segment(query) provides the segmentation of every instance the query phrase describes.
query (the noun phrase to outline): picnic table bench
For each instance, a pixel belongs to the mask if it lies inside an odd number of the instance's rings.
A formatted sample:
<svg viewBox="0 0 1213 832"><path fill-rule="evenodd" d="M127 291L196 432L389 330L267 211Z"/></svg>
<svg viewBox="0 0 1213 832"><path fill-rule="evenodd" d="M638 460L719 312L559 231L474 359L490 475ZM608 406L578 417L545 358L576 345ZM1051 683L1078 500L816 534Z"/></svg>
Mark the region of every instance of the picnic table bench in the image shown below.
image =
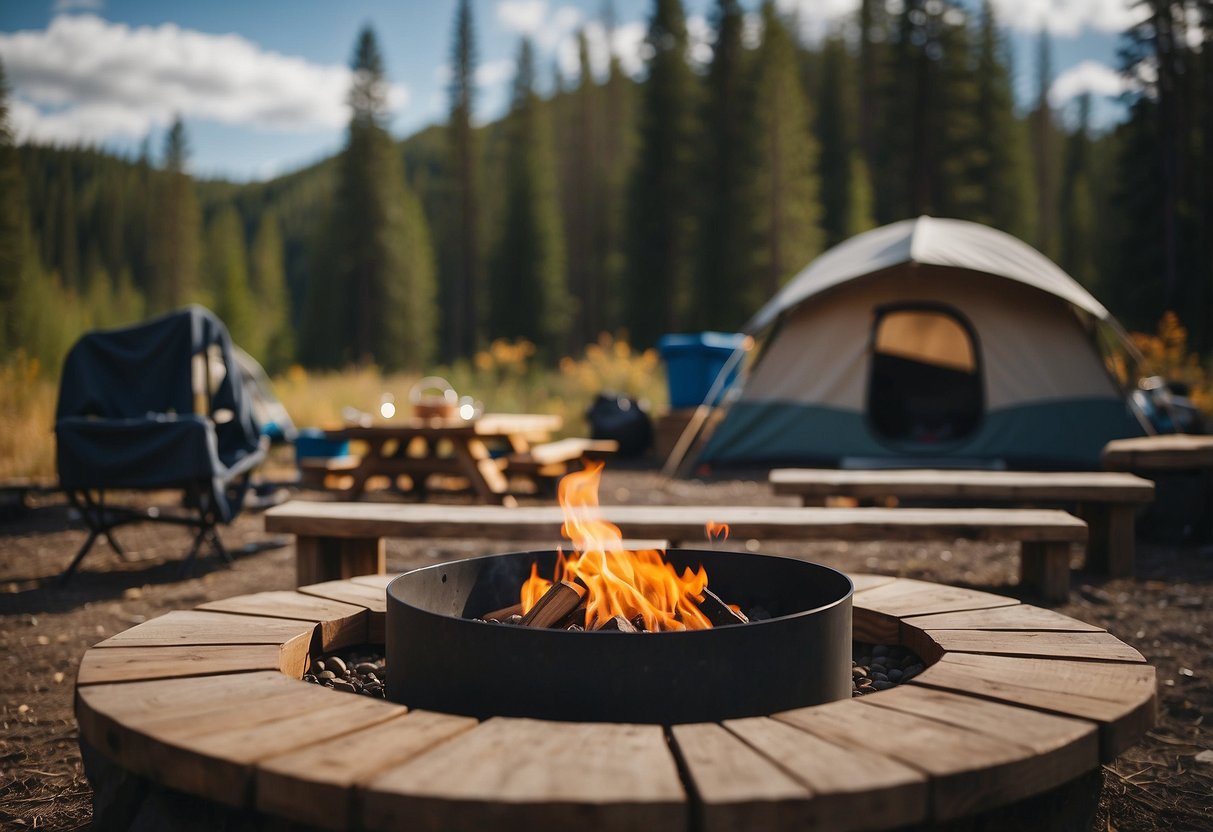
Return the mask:
<svg viewBox="0 0 1213 832"><path fill-rule="evenodd" d="M1008 503L1077 505L1077 512L1089 525L1087 565L1119 578L1134 575L1135 547L1135 515L1137 507L1154 499L1153 482L1124 472L1027 472L975 470L880 470L774 469L769 476L775 494L799 496L805 505L824 504L825 498L835 496L862 499L896 498L900 500L929 501L972 500Z"/></svg>
<svg viewBox="0 0 1213 832"><path fill-rule="evenodd" d="M670 726L474 718L421 710L300 682L314 658L383 638L388 574L241 596L165 614L107 639L85 653L76 682L75 712L99 827L128 828L136 818L147 828L503 829L681 830L758 829L1065 829L1089 829L1103 781L1100 766L1134 744L1154 724L1156 673L1136 650L1096 626L995 594L913 580L854 574L853 629L856 640L909 646L928 666L909 682L874 695L745 719Z"/></svg>
<svg viewBox="0 0 1213 832"><path fill-rule="evenodd" d="M611 506L605 514L629 537L666 539L675 544L705 540L705 526L710 522L728 524L733 539L882 541L953 540L1019 541L1021 545L1021 584L1033 588L1051 602L1068 598L1071 544L1087 542L1087 523L1062 511L1037 509L918 509L709 506ZM564 515L558 506L522 507L346 503L292 501L265 512L266 531L297 535L297 580L299 584L385 572L384 539L389 537L491 539L556 543Z"/></svg>

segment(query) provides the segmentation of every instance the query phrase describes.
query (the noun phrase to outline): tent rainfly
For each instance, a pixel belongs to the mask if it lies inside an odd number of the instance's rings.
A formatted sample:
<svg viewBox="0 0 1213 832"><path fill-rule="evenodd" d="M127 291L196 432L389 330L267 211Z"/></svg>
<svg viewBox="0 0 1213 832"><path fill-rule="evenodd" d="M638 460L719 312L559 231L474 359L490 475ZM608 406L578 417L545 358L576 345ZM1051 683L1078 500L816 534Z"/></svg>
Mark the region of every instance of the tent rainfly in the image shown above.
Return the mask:
<svg viewBox="0 0 1213 832"><path fill-rule="evenodd" d="M1143 434L1119 384L1108 371L1095 341L1100 326L1121 332L1107 310L1070 276L1030 246L1007 234L976 223L923 216L865 232L824 253L790 281L745 326L747 334L767 333L739 396L702 451L699 461L714 464L806 464L862 467L915 465L1033 468L1095 468L1108 440Z"/></svg>

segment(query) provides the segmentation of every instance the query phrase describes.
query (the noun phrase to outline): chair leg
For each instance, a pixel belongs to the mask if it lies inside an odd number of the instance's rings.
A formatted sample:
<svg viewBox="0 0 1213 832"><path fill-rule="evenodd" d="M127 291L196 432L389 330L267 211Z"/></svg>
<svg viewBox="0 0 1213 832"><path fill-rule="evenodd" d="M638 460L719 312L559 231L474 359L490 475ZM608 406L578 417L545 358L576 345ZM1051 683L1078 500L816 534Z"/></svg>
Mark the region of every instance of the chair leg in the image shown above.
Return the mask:
<svg viewBox="0 0 1213 832"><path fill-rule="evenodd" d="M92 547L98 535L98 531L91 528L88 537L67 568L58 576L58 582L61 587L65 587L70 581L80 563L88 552Z"/></svg>

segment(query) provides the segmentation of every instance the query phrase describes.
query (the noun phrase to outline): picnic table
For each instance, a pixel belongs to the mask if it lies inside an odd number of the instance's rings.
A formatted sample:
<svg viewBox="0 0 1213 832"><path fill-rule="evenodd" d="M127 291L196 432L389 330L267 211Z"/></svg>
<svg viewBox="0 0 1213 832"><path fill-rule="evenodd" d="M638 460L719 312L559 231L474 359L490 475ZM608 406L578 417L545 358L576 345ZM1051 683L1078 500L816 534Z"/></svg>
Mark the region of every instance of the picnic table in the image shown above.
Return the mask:
<svg viewBox="0 0 1213 832"><path fill-rule="evenodd" d="M771 471L770 478L775 494L799 496L805 505L822 504L828 496L864 499L887 498L920 501L982 501L1036 505L1049 504L1073 504L1089 525L1088 564L1115 577L1128 577L1134 574L1135 548L1135 514L1137 507L1154 499L1154 483L1131 474L1114 472L1031 472L976 470L876 470L778 469Z"/></svg>
<svg viewBox="0 0 1213 832"><path fill-rule="evenodd" d="M396 484L400 476L408 476L414 490L424 493L427 478L433 475L451 475L465 478L481 501L512 506L514 499L508 493L508 479L489 448L496 443L510 454L525 454L531 452L533 444L547 441L562 425L562 418L556 415L487 413L475 418L406 418L368 425L351 425L325 433L332 440L354 440L367 444L367 452L344 472L353 478L348 496L356 498L362 494L369 479L375 476L387 476Z"/></svg>

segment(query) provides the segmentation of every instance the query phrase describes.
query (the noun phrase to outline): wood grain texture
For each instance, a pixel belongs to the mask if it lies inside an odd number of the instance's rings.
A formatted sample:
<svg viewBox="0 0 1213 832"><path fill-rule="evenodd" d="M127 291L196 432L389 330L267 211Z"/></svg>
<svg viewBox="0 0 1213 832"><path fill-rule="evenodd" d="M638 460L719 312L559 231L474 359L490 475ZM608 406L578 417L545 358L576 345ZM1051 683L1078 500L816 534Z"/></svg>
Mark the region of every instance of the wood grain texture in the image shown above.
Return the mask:
<svg viewBox="0 0 1213 832"><path fill-rule="evenodd" d="M733 537L761 539L930 540L962 538L976 540L1042 540L1086 542L1087 524L1063 511L1028 509L919 509L687 506L644 506L610 506L606 516L629 537L699 540L708 521L728 523ZM292 501L266 511L266 531L312 537L368 538L418 536L467 539L550 540L564 519L559 507L454 506L429 504L327 503Z"/></svg>
<svg viewBox="0 0 1213 832"><path fill-rule="evenodd" d="M818 497L841 496L860 498L898 497L904 499L950 499L1040 502L1118 502L1143 503L1153 500L1154 485L1151 481L1129 474L1113 472L1043 472L934 470L928 469L892 470L777 469L770 472L770 480L775 494Z"/></svg>
<svg viewBox="0 0 1213 832"><path fill-rule="evenodd" d="M1142 663L1146 660L1138 651L1106 632L1058 632L951 630L918 630L907 627L904 631L906 637L905 644L920 655L926 656L924 650L933 645L945 652L969 653L1029 657L1050 657L1078 660Z"/></svg>
<svg viewBox="0 0 1213 832"><path fill-rule="evenodd" d="M898 578L891 576L862 573L847 573L854 586L854 592L858 594L896 581Z"/></svg>
<svg viewBox="0 0 1213 832"><path fill-rule="evenodd" d="M255 645L210 645L179 647L116 647L88 650L82 658L77 679L77 686L122 682L215 675L229 673L276 670L299 679L306 670L307 662L306 651L301 657L272 644Z"/></svg>
<svg viewBox="0 0 1213 832"><path fill-rule="evenodd" d="M1102 453L1102 462L1105 469L1119 471L1182 470L1213 467L1213 437L1181 434L1160 435L1113 440L1106 445Z"/></svg>
<svg viewBox="0 0 1213 832"><path fill-rule="evenodd" d="M690 780L701 828L707 832L729 832L740 829L768 832L785 828L818 828L810 803L811 793L807 787L793 778L734 734L715 723L674 725L670 730L673 744Z"/></svg>
<svg viewBox="0 0 1213 832"><path fill-rule="evenodd" d="M386 610L386 589L373 584L363 583L351 580L331 581L299 587L296 591L302 594L341 602L363 607L368 610L367 623L367 641L371 643L381 643L385 642Z"/></svg>
<svg viewBox="0 0 1213 832"><path fill-rule="evenodd" d="M1069 598L1070 566L1070 545L1063 542L1024 541L1021 545L1020 560L1020 584L1036 592L1046 601L1064 603Z"/></svg>
<svg viewBox="0 0 1213 832"><path fill-rule="evenodd" d="M310 643L316 625L312 622L247 615L188 610L170 612L115 635L95 645L95 649L126 647L192 646L211 644L265 644Z"/></svg>
<svg viewBox="0 0 1213 832"><path fill-rule="evenodd" d="M1021 603L1016 599L991 593L902 578L892 583L865 591L854 597L853 606L899 618L906 616L958 611L980 610L1014 606Z"/></svg>
<svg viewBox="0 0 1213 832"><path fill-rule="evenodd" d="M1142 664L1013 657L955 653L949 653L908 683L969 694L998 701L1093 721L1099 724L1101 755L1108 761L1136 742L1154 724L1156 708L1156 683L1154 667Z"/></svg>
<svg viewBox="0 0 1213 832"><path fill-rule="evenodd" d="M523 830L566 828L589 831L612 829L682 829L687 825L686 800L673 757L659 726L551 722L495 717L421 755L368 781L363 794L361 822L369 830L433 830L466 829Z"/></svg>
<svg viewBox="0 0 1213 832"><path fill-rule="evenodd" d="M1011 802L1035 793L1052 784L1032 774L1036 754L1025 746L917 715L883 708L865 707L859 702L846 701L776 714L772 717L836 744L856 744L866 748L877 749L900 762L930 774L930 808L932 820L940 821L952 820L978 810Z"/></svg>
<svg viewBox="0 0 1213 832"><path fill-rule="evenodd" d="M812 798L804 828L842 830L888 828L921 822L927 817L928 785L925 774L878 752L852 742L836 744L788 724L764 717L725 721L723 726L771 760L810 790Z"/></svg>
<svg viewBox="0 0 1213 832"><path fill-rule="evenodd" d="M322 649L327 651L366 642L368 612L365 607L290 591L271 591L234 597L202 604L197 609L207 611L311 621L320 625Z"/></svg>
<svg viewBox="0 0 1213 832"><path fill-rule="evenodd" d="M475 727L479 723L472 718L422 711L414 711L371 726L265 759L256 766L256 806L260 810L296 821L336 830L356 828L355 785L405 761L458 734Z"/></svg>
<svg viewBox="0 0 1213 832"><path fill-rule="evenodd" d="M352 577L350 581L354 583L372 587L385 591L390 582L404 573L389 573L387 574L365 575Z"/></svg>
<svg viewBox="0 0 1213 832"><path fill-rule="evenodd" d="M1083 632L1102 632L1103 628L1064 615L1052 610L1025 604L988 609L909 616L901 619L902 628L911 627L924 630L1017 630Z"/></svg>
<svg viewBox="0 0 1213 832"><path fill-rule="evenodd" d="M385 541L375 538L361 539L300 537L296 543L296 585L307 585L332 580L342 580L365 574L383 574L386 565Z"/></svg>

